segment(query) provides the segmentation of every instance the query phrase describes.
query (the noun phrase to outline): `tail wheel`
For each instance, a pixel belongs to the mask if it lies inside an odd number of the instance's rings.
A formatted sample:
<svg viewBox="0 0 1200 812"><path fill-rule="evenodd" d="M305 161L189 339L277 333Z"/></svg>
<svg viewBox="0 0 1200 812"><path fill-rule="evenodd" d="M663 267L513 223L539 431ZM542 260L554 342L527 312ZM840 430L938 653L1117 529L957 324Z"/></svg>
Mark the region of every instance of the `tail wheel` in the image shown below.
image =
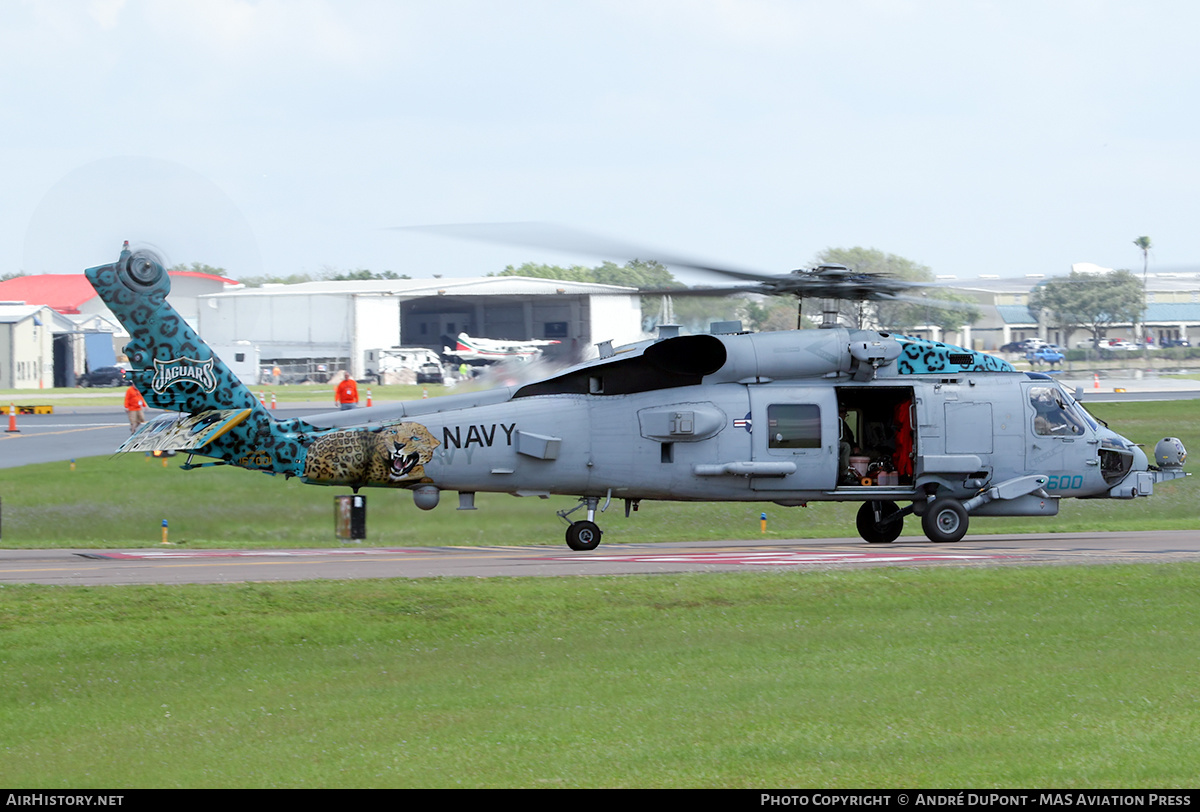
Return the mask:
<svg viewBox="0 0 1200 812"><path fill-rule="evenodd" d="M931 541L939 543L950 543L960 541L966 534L969 522L967 511L958 500L948 497L935 499L926 510L922 518L922 528Z"/></svg>
<svg viewBox="0 0 1200 812"><path fill-rule="evenodd" d="M901 512L896 503L889 501L869 501L861 505L856 518L856 523L859 534L866 541L870 543L890 543L900 536L903 528L903 517L898 517L888 522L889 517ZM878 509L878 520L875 518Z"/></svg>
<svg viewBox="0 0 1200 812"><path fill-rule="evenodd" d="M572 550L581 551L594 550L600 543L602 532L594 522L583 520L571 523L566 532L566 543Z"/></svg>

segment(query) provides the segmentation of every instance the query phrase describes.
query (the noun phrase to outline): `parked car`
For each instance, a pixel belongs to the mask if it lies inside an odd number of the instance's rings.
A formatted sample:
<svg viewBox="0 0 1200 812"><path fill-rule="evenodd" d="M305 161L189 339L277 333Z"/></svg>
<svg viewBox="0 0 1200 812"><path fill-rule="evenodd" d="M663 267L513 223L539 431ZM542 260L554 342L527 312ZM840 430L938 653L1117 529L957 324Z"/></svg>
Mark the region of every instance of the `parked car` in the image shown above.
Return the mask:
<svg viewBox="0 0 1200 812"><path fill-rule="evenodd" d="M1167 339L1161 342L1161 346L1165 348L1176 347L1190 347L1191 345L1189 341L1185 339Z"/></svg>
<svg viewBox="0 0 1200 812"><path fill-rule="evenodd" d="M1061 348L1056 345L1046 345L1026 354L1027 359L1036 364L1047 363L1054 365L1064 360L1065 355Z"/></svg>
<svg viewBox="0 0 1200 812"><path fill-rule="evenodd" d="M444 383L444 374L442 368L439 364L431 363L425 363L419 367L416 377L417 384L428 383L435 383L439 384Z"/></svg>
<svg viewBox="0 0 1200 812"><path fill-rule="evenodd" d="M116 387L126 385L128 381L125 376L125 370L117 367L101 367L84 374L76 378L76 385L83 388L96 387Z"/></svg>

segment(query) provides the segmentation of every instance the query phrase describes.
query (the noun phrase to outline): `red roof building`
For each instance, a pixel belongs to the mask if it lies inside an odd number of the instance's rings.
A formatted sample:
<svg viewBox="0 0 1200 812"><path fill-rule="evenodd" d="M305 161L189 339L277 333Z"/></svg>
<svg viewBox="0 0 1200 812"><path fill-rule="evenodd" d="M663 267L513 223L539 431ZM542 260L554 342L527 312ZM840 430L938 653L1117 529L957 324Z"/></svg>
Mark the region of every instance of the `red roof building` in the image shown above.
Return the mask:
<svg viewBox="0 0 1200 812"><path fill-rule="evenodd" d="M60 313L72 315L81 313L80 306L98 296L83 274L44 274L40 275L17 277L0 282L0 301L23 302L30 304L46 305Z"/></svg>
<svg viewBox="0 0 1200 812"><path fill-rule="evenodd" d="M45 305L64 315L111 315L83 274L43 274L16 277L0 282L0 302L22 302L32 305ZM240 284L226 277L189 271L171 271L170 275L178 289L170 301L191 322L195 317L195 296L219 292Z"/></svg>

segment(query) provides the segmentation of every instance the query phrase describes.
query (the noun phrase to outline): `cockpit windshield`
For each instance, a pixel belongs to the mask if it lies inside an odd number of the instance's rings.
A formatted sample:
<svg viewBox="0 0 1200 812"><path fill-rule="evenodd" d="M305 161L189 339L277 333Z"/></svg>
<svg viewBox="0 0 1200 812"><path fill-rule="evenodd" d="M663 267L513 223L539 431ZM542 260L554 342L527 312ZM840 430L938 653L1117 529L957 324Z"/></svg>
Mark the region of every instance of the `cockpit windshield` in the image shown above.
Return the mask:
<svg viewBox="0 0 1200 812"><path fill-rule="evenodd" d="M1099 426L1098 422L1074 396L1068 389L1060 385L1059 389L1064 401L1067 406L1081 415L1089 426L1094 430L1098 430Z"/></svg>
<svg viewBox="0 0 1200 812"><path fill-rule="evenodd" d="M1090 425L1093 430L1097 428L1096 424L1086 412L1065 389L1057 385L1030 386L1029 393L1031 403L1034 409L1034 430L1037 435L1067 437L1085 434L1086 427Z"/></svg>

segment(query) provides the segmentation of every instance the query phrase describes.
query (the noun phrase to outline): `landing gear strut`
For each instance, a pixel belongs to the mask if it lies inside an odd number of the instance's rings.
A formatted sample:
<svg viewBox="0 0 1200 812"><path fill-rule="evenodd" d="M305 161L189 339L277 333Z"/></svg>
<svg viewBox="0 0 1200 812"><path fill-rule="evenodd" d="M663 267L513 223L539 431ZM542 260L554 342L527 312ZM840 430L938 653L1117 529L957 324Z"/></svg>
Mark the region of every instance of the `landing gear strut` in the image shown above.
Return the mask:
<svg viewBox="0 0 1200 812"><path fill-rule="evenodd" d="M902 533L904 513L893 501L869 501L862 504L857 514L856 523L860 536L869 543L891 543Z"/></svg>
<svg viewBox="0 0 1200 812"><path fill-rule="evenodd" d="M587 511L587 519L571 522L568 527L565 534L566 542L569 548L576 551L586 551L593 550L599 545L602 535L602 531L594 521L596 509L599 503L599 497L583 497L580 504L568 511L558 511L558 515L565 520L568 516L586 505ZM608 506L612 492L604 507Z"/></svg>

